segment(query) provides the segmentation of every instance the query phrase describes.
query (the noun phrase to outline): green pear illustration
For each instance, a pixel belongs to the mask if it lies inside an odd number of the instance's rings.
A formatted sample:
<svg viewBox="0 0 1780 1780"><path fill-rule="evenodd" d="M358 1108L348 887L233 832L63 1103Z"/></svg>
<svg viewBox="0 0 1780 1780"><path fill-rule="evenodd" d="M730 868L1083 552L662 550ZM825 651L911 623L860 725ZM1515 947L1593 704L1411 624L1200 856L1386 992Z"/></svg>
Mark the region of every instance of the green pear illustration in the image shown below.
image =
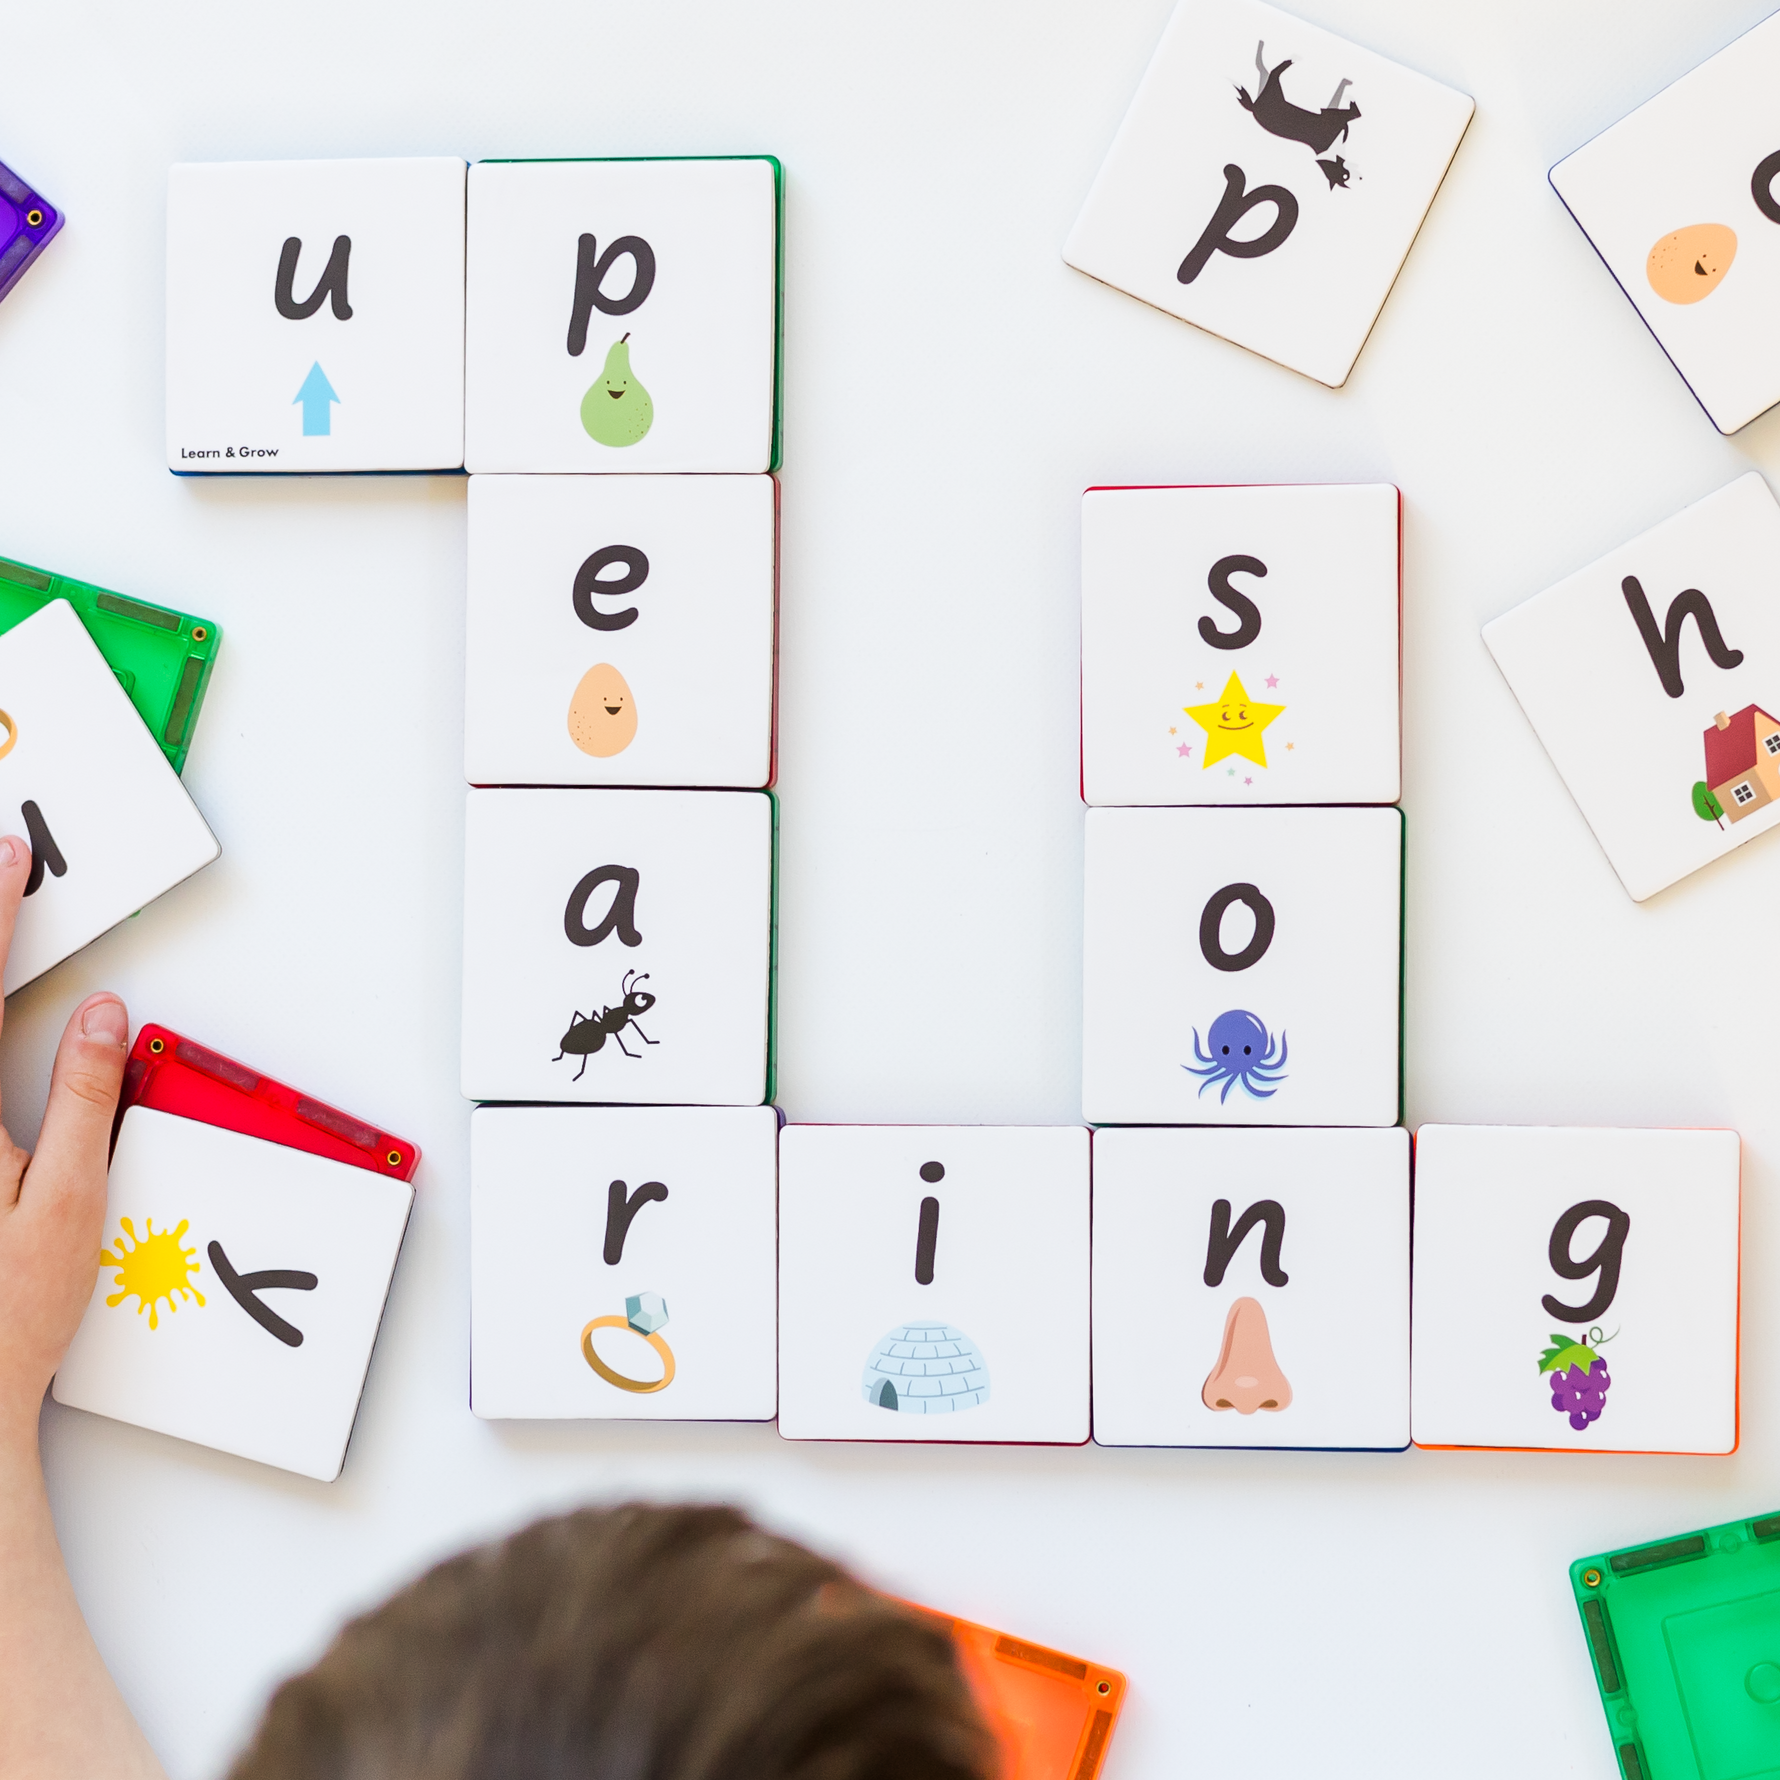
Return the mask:
<svg viewBox="0 0 1780 1780"><path fill-rule="evenodd" d="M582 424L591 438L605 446L624 447L640 442L650 430L653 420L653 406L650 396L631 369L628 332L609 348L601 375L583 397L580 411Z"/></svg>

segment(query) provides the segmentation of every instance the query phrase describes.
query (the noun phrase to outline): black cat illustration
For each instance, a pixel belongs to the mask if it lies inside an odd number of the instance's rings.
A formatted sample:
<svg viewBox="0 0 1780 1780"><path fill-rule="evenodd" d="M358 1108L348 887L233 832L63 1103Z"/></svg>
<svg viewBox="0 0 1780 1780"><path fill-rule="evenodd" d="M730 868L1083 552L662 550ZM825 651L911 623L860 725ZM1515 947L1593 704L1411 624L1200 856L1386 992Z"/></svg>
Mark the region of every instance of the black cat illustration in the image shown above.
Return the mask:
<svg viewBox="0 0 1780 1780"><path fill-rule="evenodd" d="M1352 81L1341 79L1327 106L1316 112L1288 102L1281 83L1284 72L1293 65L1291 58L1281 60L1270 72L1264 64L1264 41L1257 44L1256 65L1261 81L1258 93L1252 98L1246 88L1238 87L1239 101L1263 129L1277 137L1306 144L1318 157L1324 155L1337 141L1346 139L1350 125L1362 115L1356 103L1341 104L1342 97ZM1339 156L1333 164L1319 161L1332 187L1347 184L1347 169Z"/></svg>

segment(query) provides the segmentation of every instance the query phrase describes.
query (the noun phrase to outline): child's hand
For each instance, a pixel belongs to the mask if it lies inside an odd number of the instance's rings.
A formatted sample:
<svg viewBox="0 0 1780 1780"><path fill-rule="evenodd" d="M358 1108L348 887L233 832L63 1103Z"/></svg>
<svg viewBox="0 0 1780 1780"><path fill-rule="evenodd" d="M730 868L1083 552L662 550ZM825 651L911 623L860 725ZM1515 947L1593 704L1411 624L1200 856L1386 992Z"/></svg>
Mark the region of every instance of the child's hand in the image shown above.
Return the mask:
<svg viewBox="0 0 1780 1780"><path fill-rule="evenodd" d="M37 1152L27 1156L0 1127L0 1377L0 1442L26 1441L34 1453L42 1399L90 1300L97 1269L106 1203L109 1137L127 1055L129 1018L121 999L104 992L90 997L74 1010L57 1051ZM28 842L11 835L0 839L0 969L8 953L31 862Z"/></svg>
<svg viewBox="0 0 1780 1780"><path fill-rule="evenodd" d="M36 1155L27 1157L0 1128L0 1773L42 1780L166 1780L163 1771L112 1683L85 1625L58 1547L38 1454L38 1426L43 1397L92 1297L107 1199L109 1133L127 1059L128 1021L124 1004L114 995L98 994L76 1007L59 1046ZM30 867L29 845L17 836L0 837L0 970L8 954Z"/></svg>

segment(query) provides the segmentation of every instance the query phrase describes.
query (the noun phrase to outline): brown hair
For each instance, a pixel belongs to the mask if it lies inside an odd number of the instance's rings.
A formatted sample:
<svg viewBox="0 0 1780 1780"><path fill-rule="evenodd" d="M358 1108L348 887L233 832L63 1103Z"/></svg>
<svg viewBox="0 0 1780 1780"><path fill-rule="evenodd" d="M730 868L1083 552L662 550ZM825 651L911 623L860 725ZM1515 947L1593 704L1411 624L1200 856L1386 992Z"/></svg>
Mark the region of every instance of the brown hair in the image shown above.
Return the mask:
<svg viewBox="0 0 1780 1780"><path fill-rule="evenodd" d="M996 1770L995 1747L963 1679L949 1638L940 1628L862 1587L837 1566L758 1528L733 1508L629 1505L542 1520L504 1541L448 1560L345 1629L313 1668L280 1686L230 1780L987 1780Z"/></svg>

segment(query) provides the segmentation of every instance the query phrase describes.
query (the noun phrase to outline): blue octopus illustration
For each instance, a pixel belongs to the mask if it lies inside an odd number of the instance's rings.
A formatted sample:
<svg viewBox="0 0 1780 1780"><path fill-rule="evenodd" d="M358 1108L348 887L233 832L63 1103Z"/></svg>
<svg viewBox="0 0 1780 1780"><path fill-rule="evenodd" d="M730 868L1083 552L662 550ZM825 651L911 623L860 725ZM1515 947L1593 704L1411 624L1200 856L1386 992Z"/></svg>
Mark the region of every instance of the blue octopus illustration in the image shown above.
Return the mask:
<svg viewBox="0 0 1780 1780"><path fill-rule="evenodd" d="M1251 1012L1238 1009L1225 1012L1213 1020L1208 1033L1209 1055L1201 1049L1198 1031L1194 1028L1194 1052L1203 1068L1182 1064L1188 1072L1204 1078L1199 1096L1221 1079L1220 1104L1227 1100L1231 1087L1240 1081L1250 1094L1258 1098L1270 1097L1283 1079L1287 1052L1285 1033L1272 1037L1263 1022Z"/></svg>

